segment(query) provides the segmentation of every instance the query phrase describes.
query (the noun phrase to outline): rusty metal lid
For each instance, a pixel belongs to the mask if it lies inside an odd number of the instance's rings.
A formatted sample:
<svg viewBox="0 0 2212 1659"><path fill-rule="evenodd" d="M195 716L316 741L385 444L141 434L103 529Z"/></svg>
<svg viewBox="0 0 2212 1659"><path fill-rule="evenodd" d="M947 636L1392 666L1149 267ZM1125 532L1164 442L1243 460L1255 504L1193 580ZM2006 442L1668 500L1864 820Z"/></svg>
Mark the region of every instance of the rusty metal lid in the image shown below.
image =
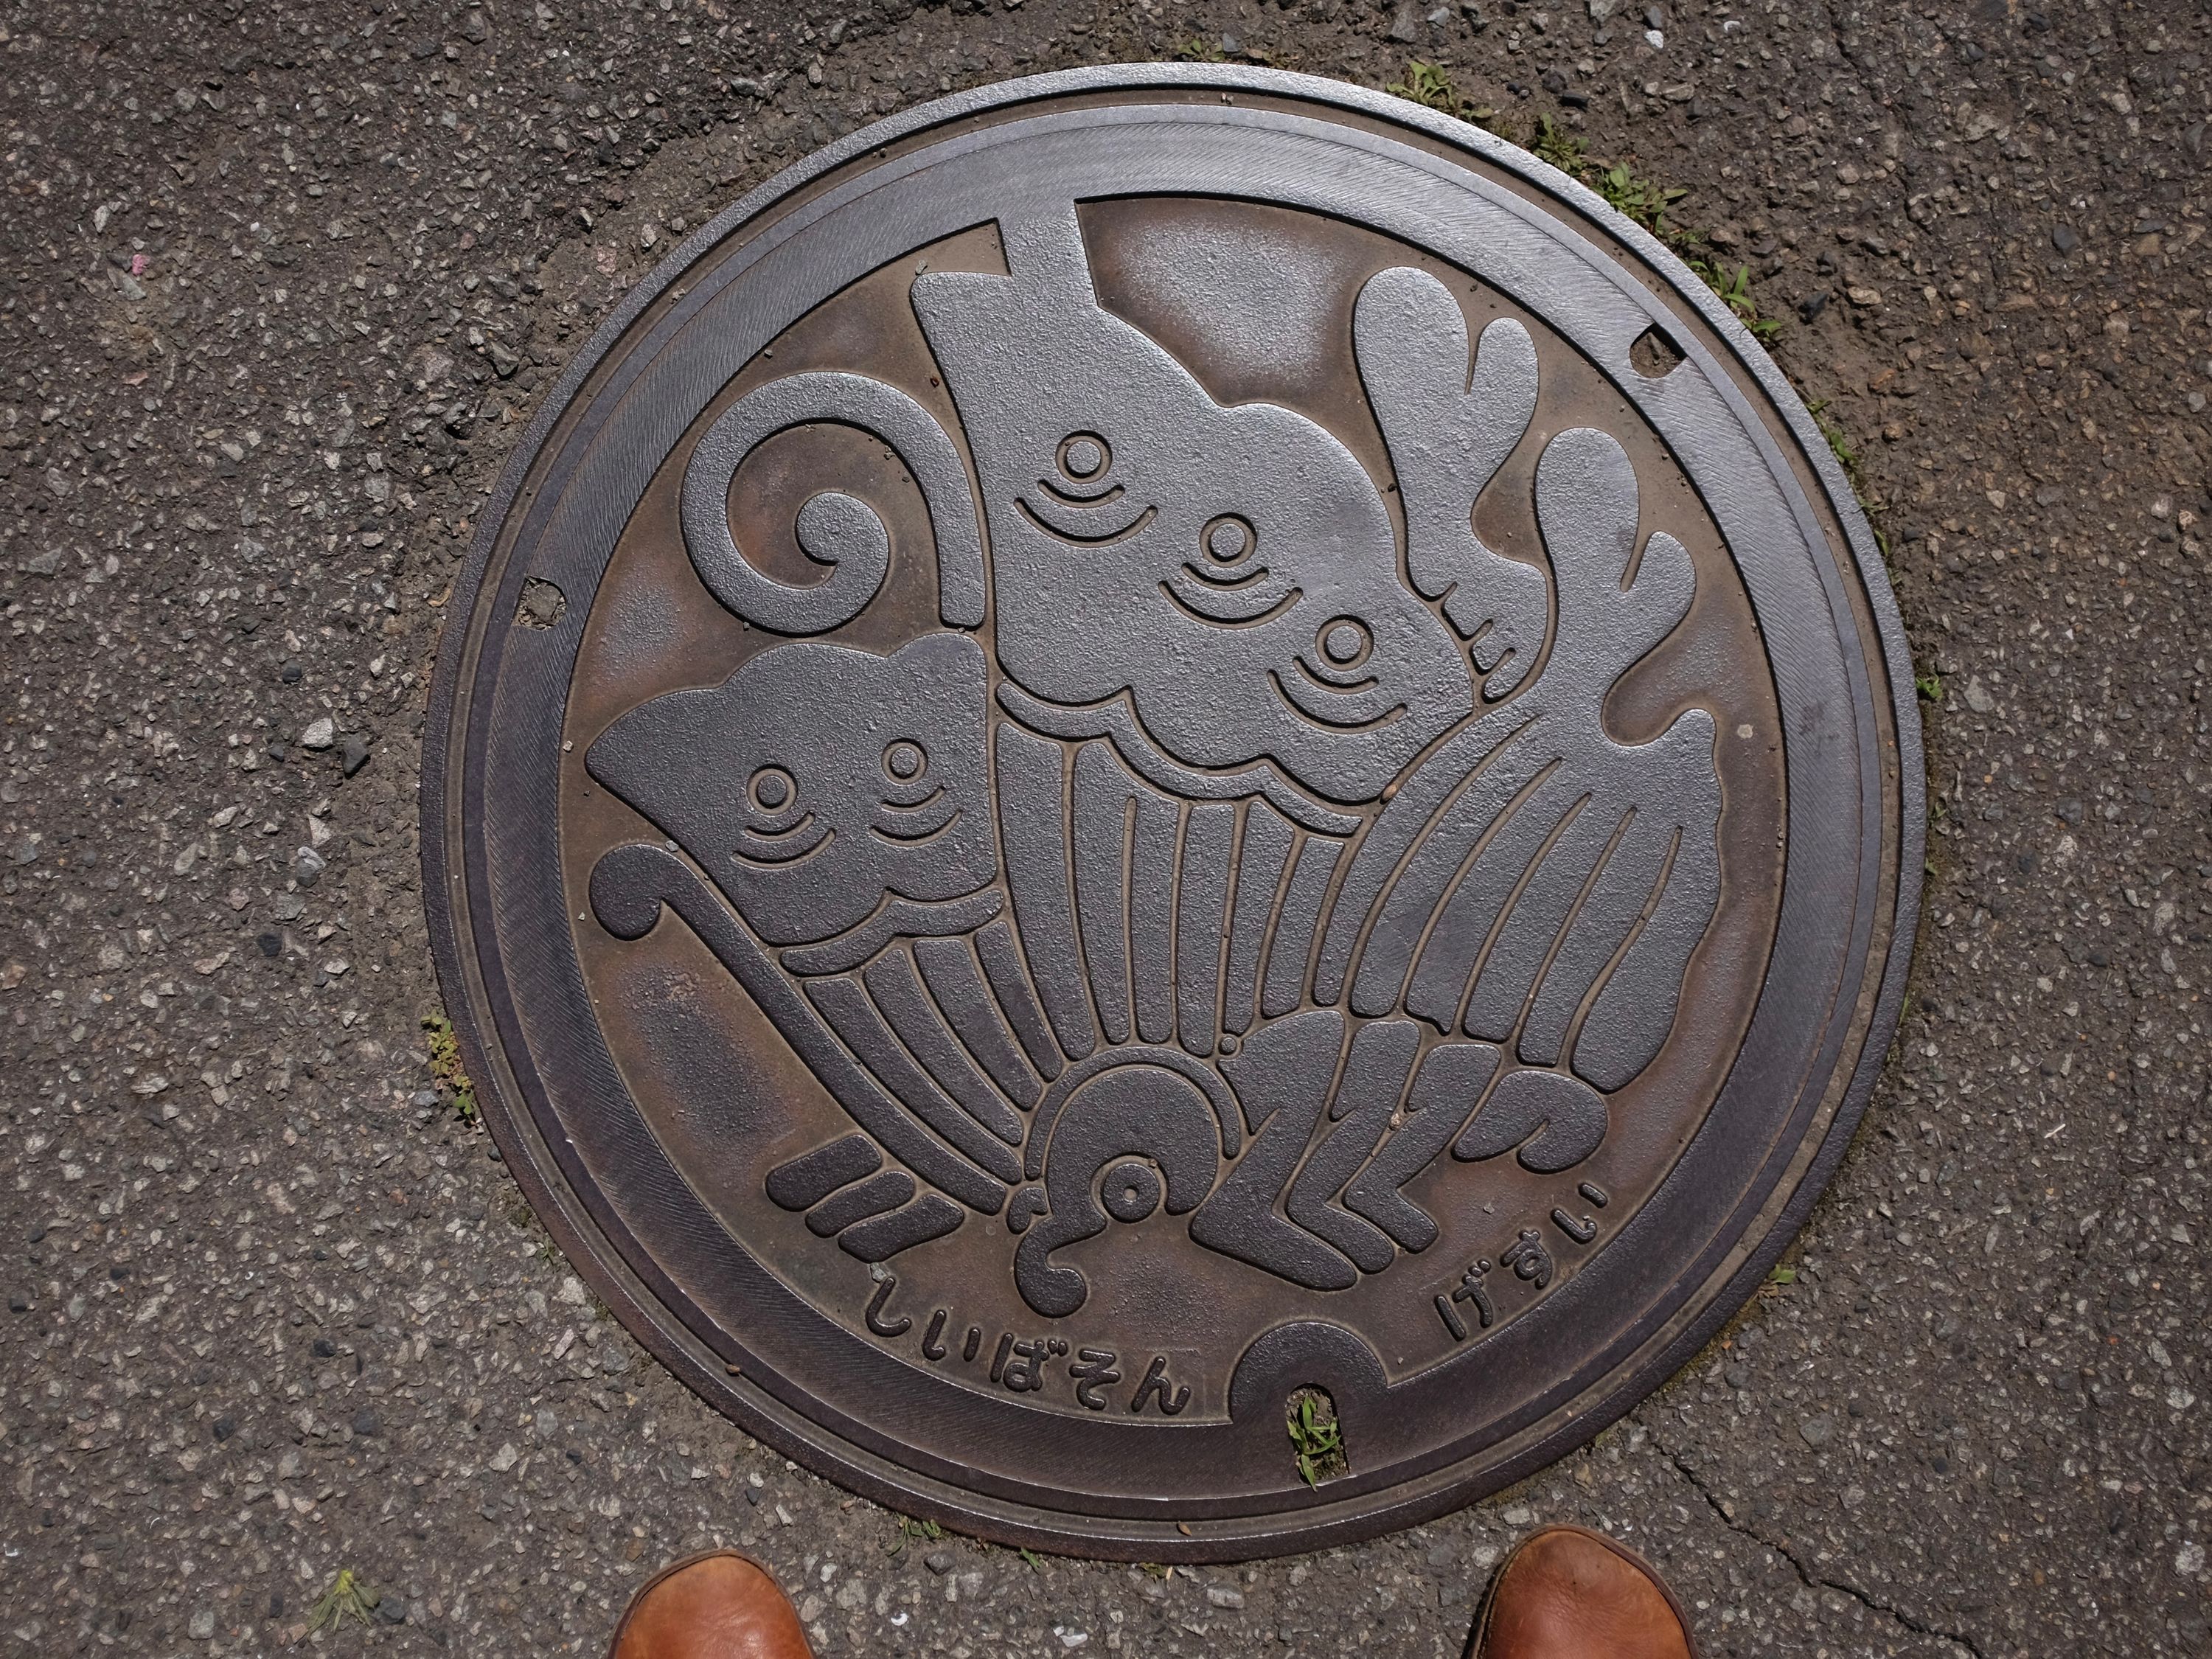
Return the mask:
<svg viewBox="0 0 2212 1659"><path fill-rule="evenodd" d="M547 400L484 519L439 667L422 799L427 887L443 981L499 1146L568 1255L648 1347L738 1422L814 1468L896 1507L1007 1540L1147 1560L1231 1559L1366 1536L1463 1504L1583 1442L1676 1368L1750 1292L1840 1156L1894 1023L1922 868L1920 741L1899 620L1850 490L1786 381L1699 282L1597 198L1482 131L1345 85L1267 71L1201 66L1073 71L966 94L866 129L771 182L692 237L605 325Z"/></svg>

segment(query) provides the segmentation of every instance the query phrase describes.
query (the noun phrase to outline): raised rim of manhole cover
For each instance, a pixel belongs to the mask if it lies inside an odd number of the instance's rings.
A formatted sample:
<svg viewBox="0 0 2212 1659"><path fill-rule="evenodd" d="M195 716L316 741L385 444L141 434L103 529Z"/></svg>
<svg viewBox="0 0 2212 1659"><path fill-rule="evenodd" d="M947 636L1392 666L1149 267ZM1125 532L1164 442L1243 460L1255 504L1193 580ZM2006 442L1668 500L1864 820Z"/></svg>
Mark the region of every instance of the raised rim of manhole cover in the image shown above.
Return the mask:
<svg viewBox="0 0 2212 1659"><path fill-rule="evenodd" d="M1681 1364L1759 1282L1841 1156L1894 1025L1918 902L1923 771L1910 657L1870 534L1818 429L1776 368L1702 282L1590 192L1481 131L1349 85L1251 68L1141 66L1056 73L945 99L842 139L715 218L634 292L549 392L482 521L437 670L422 793L426 884L441 977L498 1146L559 1243L629 1328L702 1395L774 1446L887 1504L1004 1540L1142 1560L1233 1559L1348 1540L1425 1519L1500 1486L1587 1440Z"/></svg>

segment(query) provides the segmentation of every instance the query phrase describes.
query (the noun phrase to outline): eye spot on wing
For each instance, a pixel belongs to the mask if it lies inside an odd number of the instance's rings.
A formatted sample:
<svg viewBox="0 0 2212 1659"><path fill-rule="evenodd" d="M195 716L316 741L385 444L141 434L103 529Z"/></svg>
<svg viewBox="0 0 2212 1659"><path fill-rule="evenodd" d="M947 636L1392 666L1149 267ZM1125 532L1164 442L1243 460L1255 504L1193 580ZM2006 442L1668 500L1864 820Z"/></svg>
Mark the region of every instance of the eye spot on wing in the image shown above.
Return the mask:
<svg viewBox="0 0 2212 1659"><path fill-rule="evenodd" d="M1330 665L1340 670L1354 669L1364 664L1372 653L1373 644L1371 631L1356 618L1342 617L1324 623L1316 640L1322 655Z"/></svg>
<svg viewBox="0 0 2212 1659"><path fill-rule="evenodd" d="M1257 550L1258 538L1253 525L1238 514L1223 514L1210 520L1201 531L1201 546L1209 564L1218 570L1231 570L1247 562Z"/></svg>
<svg viewBox="0 0 2212 1659"><path fill-rule="evenodd" d="M780 814L792 804L796 793L796 785L790 774L781 767L770 765L761 768L753 774L748 787L749 799L757 810L769 815Z"/></svg>
<svg viewBox="0 0 2212 1659"><path fill-rule="evenodd" d="M1088 431L1080 431L1066 436L1059 446L1055 459L1060 473L1070 481L1088 483L1099 478L1111 468L1111 448L1102 436Z"/></svg>

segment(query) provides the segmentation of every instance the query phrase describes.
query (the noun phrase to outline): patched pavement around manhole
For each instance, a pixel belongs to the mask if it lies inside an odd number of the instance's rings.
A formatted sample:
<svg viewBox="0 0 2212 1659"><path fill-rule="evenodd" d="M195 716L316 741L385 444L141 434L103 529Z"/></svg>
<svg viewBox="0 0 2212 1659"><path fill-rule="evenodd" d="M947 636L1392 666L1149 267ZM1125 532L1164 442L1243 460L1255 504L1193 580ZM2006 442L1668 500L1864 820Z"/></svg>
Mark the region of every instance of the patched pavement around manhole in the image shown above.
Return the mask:
<svg viewBox="0 0 2212 1659"><path fill-rule="evenodd" d="M2161 9L1571 7L414 7L42 8L6 18L9 294L0 301L0 600L9 696L0 737L1 1276L0 1532L12 1644L261 1650L291 1639L342 1568L379 1592L371 1624L324 1638L401 1651L597 1650L632 1587L662 1561L724 1540L783 1576L825 1652L1456 1650L1490 1565L1541 1521L1603 1526L1661 1564L1717 1653L2200 1653L2207 1638L2204 1066L2208 812L2204 221L2205 21ZM1036 70L1178 56L1302 70L1486 121L1661 230L1766 337L1881 532L1928 730L1926 896L1899 1036L1829 1191L1743 1312L1595 1442L1485 1501L1363 1543L1239 1567L1112 1565L979 1545L848 1495L754 1442L641 1350L541 1231L476 1117L431 969L414 814L430 673L471 539L528 422L590 333L674 245L777 171L870 120ZM574 625L567 594L523 590L505 621L535 639Z"/></svg>

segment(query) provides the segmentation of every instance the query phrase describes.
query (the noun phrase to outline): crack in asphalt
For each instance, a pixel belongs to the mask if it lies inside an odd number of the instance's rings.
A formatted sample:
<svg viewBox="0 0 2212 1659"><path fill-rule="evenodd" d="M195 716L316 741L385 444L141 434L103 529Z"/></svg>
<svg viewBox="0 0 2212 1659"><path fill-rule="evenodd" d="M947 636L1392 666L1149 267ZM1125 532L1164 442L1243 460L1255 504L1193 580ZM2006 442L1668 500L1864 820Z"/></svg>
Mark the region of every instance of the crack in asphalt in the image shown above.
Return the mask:
<svg viewBox="0 0 2212 1659"><path fill-rule="evenodd" d="M1747 1538L1786 1561L1808 1589L1829 1589L1848 1596L1870 1610L1887 1616L1912 1632L1953 1644L1977 1659L1990 1659L1981 1646L1970 1637L1925 1621L1900 1607L1880 1599L1849 1582L1819 1574L1784 1542L1768 1538L1734 1516L1728 1503L1654 1432L1649 1424L1638 1420L1662 1456L1692 1486L1728 1529Z"/></svg>

